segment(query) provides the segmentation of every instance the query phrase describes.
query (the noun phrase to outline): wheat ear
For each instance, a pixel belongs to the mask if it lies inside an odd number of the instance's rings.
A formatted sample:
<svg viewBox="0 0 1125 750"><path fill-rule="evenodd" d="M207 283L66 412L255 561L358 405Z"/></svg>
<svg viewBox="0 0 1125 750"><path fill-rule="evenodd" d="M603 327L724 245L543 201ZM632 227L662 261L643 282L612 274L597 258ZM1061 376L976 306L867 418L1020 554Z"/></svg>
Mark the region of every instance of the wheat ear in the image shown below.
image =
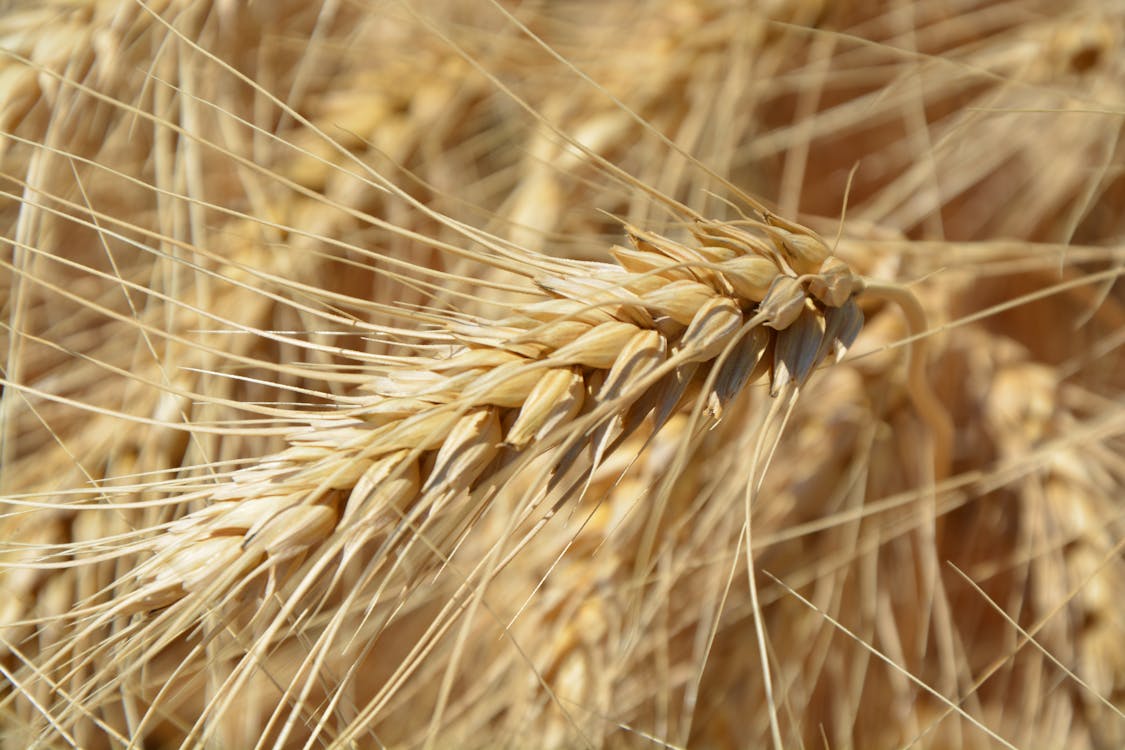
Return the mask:
<svg viewBox="0 0 1125 750"><path fill-rule="evenodd" d="M334 411L321 413L288 436L288 449L229 475L221 484L172 498L170 503L201 502L203 507L95 558L128 558L105 604L77 610L80 633L95 633L114 622L114 635L80 656L60 647L45 668L75 657L84 664L106 649L136 654L121 672L74 698L77 706L135 674L155 654L221 607L228 627L257 622L270 632L257 636L258 649L267 649L284 617L269 618L257 605L285 586L285 611L320 606L343 579L344 567L365 558L364 589L377 600L388 589L411 587L422 572L446 559L494 495L515 473L532 467L540 478L519 511L526 520L543 499L558 505L580 494L599 463L642 425L657 431L675 412L695 406L711 422L722 419L726 405L754 381L767 376L772 395L796 394L820 362L843 356L864 323L856 296L865 289L891 293L859 277L812 231L767 214L761 219L721 222L687 215L691 238L684 242L626 225L630 246L610 250L618 264L569 263L567 273L538 278L541 300L517 306L500 320L458 320L425 334L426 346L443 348L444 354L371 358L380 371L360 393ZM912 391L923 417L935 406L920 364L911 365ZM246 672L229 680L208 711L221 712Z"/></svg>
<svg viewBox="0 0 1125 750"><path fill-rule="evenodd" d="M218 597L244 587L246 578L273 573L337 533L367 538L379 529L392 535L425 531L435 539L455 537L459 529L433 529L442 509L455 499L496 482L496 473L549 451L544 490L559 489L579 456L589 451L585 466L594 465L650 416L658 427L690 399L704 398L709 419L719 420L724 406L748 384L768 374L773 394L802 385L820 361L841 356L861 329L862 317L855 295L865 289L903 304L915 329L920 310L908 292L860 280L813 232L767 215L767 221L716 222L694 217L691 245L629 226L630 246L611 250L619 265L576 264L571 274L538 279L544 300L519 306L501 320L452 324L440 337L450 347L448 356L382 360L384 371L350 407L320 417L289 437L289 449L233 476L228 483L201 495L207 504L158 533L144 547L150 554L122 584L110 611L116 615L160 608L202 591ZM945 476L948 464L948 422L924 378L924 363L916 351L910 367L911 392L921 414L934 428L937 476Z"/></svg>

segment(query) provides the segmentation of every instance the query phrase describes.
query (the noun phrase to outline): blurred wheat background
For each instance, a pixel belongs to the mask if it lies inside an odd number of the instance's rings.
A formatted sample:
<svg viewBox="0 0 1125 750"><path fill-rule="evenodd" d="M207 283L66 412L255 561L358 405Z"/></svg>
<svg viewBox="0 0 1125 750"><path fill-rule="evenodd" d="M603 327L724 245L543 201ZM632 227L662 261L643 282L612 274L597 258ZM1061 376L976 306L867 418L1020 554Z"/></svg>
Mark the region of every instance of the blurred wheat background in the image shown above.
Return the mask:
<svg viewBox="0 0 1125 750"><path fill-rule="evenodd" d="M1125 746L1125 295L1120 279L1125 258L1125 3L1114 0L899 0L383 1L11 0L0 4L0 739L2 747L849 748L1119 748ZM721 222L753 212L747 198L818 232L858 274L904 285L923 303L929 330L915 339L897 307L859 295L865 326L843 361L817 369L792 402L772 398L765 382L749 384L708 421L681 407L656 431L653 419L606 454L571 455L542 434L545 455L478 485L498 443L483 431L479 451L422 458L465 479L428 512L448 525L438 535L385 497L380 516L356 516L349 504L392 483L345 467L285 497L301 505L184 547L194 525L218 512L249 513L244 487L280 482L298 461L332 466L337 452L320 437L387 372L421 372L445 351L435 332L501 318L536 297L529 269L606 268L628 225L681 240L688 234L666 199ZM934 438L909 394L905 360L921 341L937 395L955 424L949 472L934 471ZM587 467L579 486L557 496L537 495L537 463L559 459ZM262 527L278 540L257 568L239 567Z"/></svg>

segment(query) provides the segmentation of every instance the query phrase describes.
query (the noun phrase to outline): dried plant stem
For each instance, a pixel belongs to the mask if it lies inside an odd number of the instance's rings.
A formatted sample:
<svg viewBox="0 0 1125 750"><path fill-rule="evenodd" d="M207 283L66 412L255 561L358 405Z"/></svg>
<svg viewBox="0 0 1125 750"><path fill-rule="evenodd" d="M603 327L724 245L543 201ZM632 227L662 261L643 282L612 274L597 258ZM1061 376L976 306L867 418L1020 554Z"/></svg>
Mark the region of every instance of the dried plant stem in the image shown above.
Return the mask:
<svg viewBox="0 0 1125 750"><path fill-rule="evenodd" d="M878 282L870 279L862 279L859 292L871 298L882 299L897 305L904 314L910 336L907 369L907 387L915 407L931 432L934 480L939 483L950 476L952 463L952 452L954 437L954 427L948 411L935 394L928 374L927 347L927 334L929 328L924 310L915 295L902 285Z"/></svg>

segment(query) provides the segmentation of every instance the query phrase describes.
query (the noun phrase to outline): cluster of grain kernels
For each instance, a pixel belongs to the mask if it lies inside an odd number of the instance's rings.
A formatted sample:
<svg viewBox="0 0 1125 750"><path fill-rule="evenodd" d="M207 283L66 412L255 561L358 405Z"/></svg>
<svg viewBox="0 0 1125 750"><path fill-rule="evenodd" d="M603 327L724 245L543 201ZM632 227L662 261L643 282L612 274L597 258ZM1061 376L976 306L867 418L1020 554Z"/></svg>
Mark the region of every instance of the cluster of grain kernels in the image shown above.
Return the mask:
<svg viewBox="0 0 1125 750"><path fill-rule="evenodd" d="M724 405L760 376L769 374L774 392L803 383L817 363L850 345L863 320L853 297L859 281L815 234L771 217L771 223L751 222L746 226L700 220L693 225L694 247L630 227L631 247L612 250L620 265L581 265L587 271L539 281L547 299L521 306L503 320L451 326L449 341L460 341L446 358L404 358L369 385L376 394L349 411L319 419L290 437L290 449L243 472L207 496L210 504L160 535L158 554L134 572L140 588L119 600L125 611L166 605L189 592L217 588L209 567L267 570L304 554L339 528L341 535L404 518L415 524L428 522L456 496L471 493L499 466L555 449L549 472L560 478L588 448L600 459L651 416L655 429L700 397L710 418L720 419Z"/></svg>

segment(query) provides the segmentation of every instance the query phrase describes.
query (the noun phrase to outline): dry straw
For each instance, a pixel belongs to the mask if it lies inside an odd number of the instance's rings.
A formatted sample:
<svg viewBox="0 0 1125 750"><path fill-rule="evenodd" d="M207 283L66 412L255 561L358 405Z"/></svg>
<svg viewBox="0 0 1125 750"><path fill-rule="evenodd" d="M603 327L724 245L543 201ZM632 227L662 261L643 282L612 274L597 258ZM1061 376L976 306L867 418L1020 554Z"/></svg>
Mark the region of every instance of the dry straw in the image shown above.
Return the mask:
<svg viewBox="0 0 1125 750"><path fill-rule="evenodd" d="M1125 497L1122 339L1120 127L1125 13L1105 3L807 3L505 3L465 0L405 4L90 1L6 6L0 16L0 286L0 745L16 747L1119 747L1125 738L1120 497Z"/></svg>

